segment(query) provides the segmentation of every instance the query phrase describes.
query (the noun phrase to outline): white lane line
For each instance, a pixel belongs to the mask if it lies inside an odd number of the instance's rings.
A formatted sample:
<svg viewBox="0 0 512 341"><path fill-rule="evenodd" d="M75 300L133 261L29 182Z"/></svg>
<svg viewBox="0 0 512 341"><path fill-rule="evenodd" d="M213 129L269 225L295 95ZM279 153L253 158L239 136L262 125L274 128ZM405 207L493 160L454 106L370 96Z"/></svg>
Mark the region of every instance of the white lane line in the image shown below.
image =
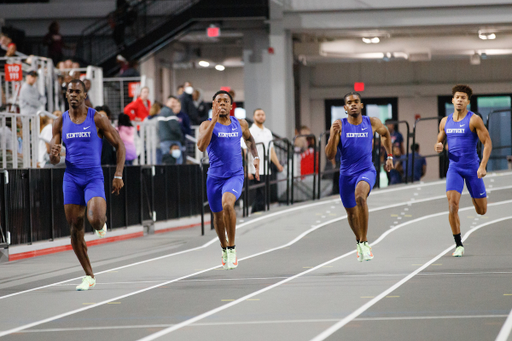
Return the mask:
<svg viewBox="0 0 512 341"><path fill-rule="evenodd" d="M102 271L95 274L98 275L146 263L163 259L206 248L218 240L216 237L201 246L166 255L153 258ZM339 197L336 199L329 199L319 202L286 209L256 218L248 222L243 223L237 226L237 229L241 228L253 223L279 215L297 210L301 210L310 207L332 203L340 203ZM39 290L73 281L82 279L82 276L66 280L14 293L2 296L0 296L0 300ZM412 185L396 188L379 190L373 192L373 195L384 193L407 190L412 189ZM431 186L445 183L445 181L442 180L420 185L423 187ZM416 200L414 203L446 198L444 195L428 199ZM492 174L486 176L488 177L495 177L512 175L512 172L507 172L506 173ZM412 202L407 202L408 207L412 205ZM506 188L498 188L495 190L504 189ZM507 188L512 188L512 186L508 186Z"/></svg>
<svg viewBox="0 0 512 341"><path fill-rule="evenodd" d="M281 276L277 277L272 277L250 278L227 278L205 279L192 279L184 280L184 282L209 282L230 281L241 281L264 280L268 280L283 279L287 277ZM138 281L116 282L105 282L97 283L96 286L108 285L131 284L157 283L161 283L162 280L158 281ZM76 286L76 283L69 283L67 284L62 284L57 286Z"/></svg>
<svg viewBox="0 0 512 341"><path fill-rule="evenodd" d="M116 297L97 303L41 320L5 331L0 332L0 337L14 333L39 325L46 323L109 303L115 301L141 293L197 275L219 268L221 266L216 266L187 275L127 294ZM319 228L344 219L347 216L342 216L323 223L304 232L290 242L279 247L274 248L239 259L241 261L288 247L301 239L306 235L314 231ZM352 251L341 256L286 279L252 294L247 295L244 299L247 299L306 274L347 256L356 252ZM387 231L371 245L376 245L387 235L403 226L438 215L446 214L448 212L441 212L406 222ZM171 328L178 326L176 330L184 326L195 322L217 312L215 309L211 311L181 323ZM370 212L378 211L406 204L407 202L396 204L370 209ZM229 303L218 308L221 311L241 302L244 298ZM43 287L53 286L71 281L68 280ZM488 206L512 202L512 200L498 203L489 204ZM429 199L423 199L422 201L436 200L440 197L434 197ZM458 210L461 211L473 209L473 205L469 207ZM317 203L310 206L315 206L323 203ZM116 269L111 269L103 272L112 271ZM296 208L301 209L308 205ZM213 241L217 241L216 237ZM157 258L165 258L165 256ZM30 291L36 290L32 288ZM279 212L270 215L275 215Z"/></svg>
<svg viewBox="0 0 512 341"><path fill-rule="evenodd" d="M58 332L107 330L132 329L167 328L173 326L173 324L154 324L152 325L137 325L115 326L87 327L64 328L33 329L21 331L20 334L29 333ZM356 318L355 321L391 321L414 320L425 320L448 319L476 319L499 318L504 318L509 315L504 314L502 315L463 315L427 316L420 316L388 317ZM220 326L247 325L281 324L315 323L337 322L340 319L305 319L303 320L274 320L252 321L228 322L219 322L197 323L189 327Z"/></svg>
<svg viewBox="0 0 512 341"><path fill-rule="evenodd" d="M194 323L245 301L248 299L263 293L323 267L355 253L354 250L316 266L303 272L299 273L284 280L242 297L225 305L221 306L182 322L138 340L139 341L151 341ZM447 214L449 212L439 212L412 220L396 226L395 228L388 230L381 235L372 245L376 245L382 241L386 236L404 226L408 225L431 218ZM421 267L417 271L413 272L414 275L434 262L447 252L454 248L451 246L438 256ZM468 232L463 239L464 241L470 233L486 225L503 220L512 218L512 216L504 218L481 225ZM361 311L361 313L377 302L374 298L362 307L369 307ZM487 206L512 203L512 199L502 202L490 204ZM394 291L394 286L392 290L386 290L386 292L378 296L380 299L388 295L388 293ZM474 209L474 205L460 209L459 211ZM399 282L399 286L413 276L409 275L406 279ZM351 320L361 314L359 313L351 318ZM321 225L326 225L331 222L327 222ZM350 317L356 313L354 313L348 316ZM335 218L333 221L339 220ZM375 301L375 303L369 304Z"/></svg>
<svg viewBox="0 0 512 341"><path fill-rule="evenodd" d="M512 329L512 309L510 313L511 314L509 314L496 339L496 341L507 341L511 333Z"/></svg>
<svg viewBox="0 0 512 341"><path fill-rule="evenodd" d="M453 245L444 250L435 257L400 281L395 284L355 311L312 339L310 341L322 341L356 318L371 307L377 303L382 299L411 279L430 265L432 264L451 250L453 249ZM468 231L464 236L462 240L464 241L475 231L483 227L503 221L512 219L512 215L507 217L500 218L475 227ZM511 320L511 326L512 324L512 317Z"/></svg>

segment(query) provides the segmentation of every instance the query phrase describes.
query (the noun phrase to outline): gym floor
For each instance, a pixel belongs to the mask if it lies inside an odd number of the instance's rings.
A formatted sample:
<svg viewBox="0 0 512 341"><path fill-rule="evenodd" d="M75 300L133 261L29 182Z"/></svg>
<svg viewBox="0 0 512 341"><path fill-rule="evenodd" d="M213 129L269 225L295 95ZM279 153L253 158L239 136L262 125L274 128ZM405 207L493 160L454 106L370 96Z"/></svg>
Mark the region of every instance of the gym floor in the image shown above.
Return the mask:
<svg viewBox="0 0 512 341"><path fill-rule="evenodd" d="M205 236L200 236L199 227L90 247L89 254L97 279L96 287L86 292L75 292L75 286L80 283L83 272L72 251L15 261L0 265L0 337L6 340L76 340L84 338L99 340L356 340L508 340L512 326L512 248L512 172L489 173L485 180L488 196L488 213L484 216L477 215L466 190L462 195L459 214L466 254L460 258L452 257L454 243L449 224L444 181L411 184L373 191L368 200L370 211L369 241L373 248L374 260L360 263L356 260L355 242L339 197L281 207L238 221L236 242L239 265L235 270L222 270L220 247L214 231L208 230Z"/></svg>

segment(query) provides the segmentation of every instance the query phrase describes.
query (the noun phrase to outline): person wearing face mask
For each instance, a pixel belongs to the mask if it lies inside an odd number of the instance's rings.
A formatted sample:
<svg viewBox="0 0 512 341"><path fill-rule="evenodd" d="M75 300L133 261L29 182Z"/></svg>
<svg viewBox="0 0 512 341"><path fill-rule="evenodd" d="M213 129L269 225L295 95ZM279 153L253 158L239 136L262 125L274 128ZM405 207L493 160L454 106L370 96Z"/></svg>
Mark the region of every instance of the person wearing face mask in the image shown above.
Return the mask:
<svg viewBox="0 0 512 341"><path fill-rule="evenodd" d="M151 107L151 103L148 98L149 96L149 87L143 87L140 92L140 96L134 101L128 104L124 109L124 113L129 116L131 121L142 122L149 114L149 110ZM136 123L137 129L138 131L140 128L140 123Z"/></svg>
<svg viewBox="0 0 512 341"><path fill-rule="evenodd" d="M184 89L183 93L179 96L179 100L181 104L181 111L187 115L192 124L200 124L198 116L198 112L196 107L194 103L193 97L194 89L191 82L184 82Z"/></svg>
<svg viewBox="0 0 512 341"><path fill-rule="evenodd" d="M177 145L180 149L184 144L184 136L182 132L180 121L176 114L179 113L179 108L180 104L178 99L174 96L169 96L165 104L162 108L157 116L158 124L158 133L160 141L160 148L162 155L162 161L165 156L169 154L172 145ZM176 159L176 164L183 164L183 158L181 154Z"/></svg>
<svg viewBox="0 0 512 341"><path fill-rule="evenodd" d="M162 163L168 165L173 165L178 164L178 161L181 157L181 150L179 145L177 144L172 144L169 150L169 153L164 155L162 159Z"/></svg>

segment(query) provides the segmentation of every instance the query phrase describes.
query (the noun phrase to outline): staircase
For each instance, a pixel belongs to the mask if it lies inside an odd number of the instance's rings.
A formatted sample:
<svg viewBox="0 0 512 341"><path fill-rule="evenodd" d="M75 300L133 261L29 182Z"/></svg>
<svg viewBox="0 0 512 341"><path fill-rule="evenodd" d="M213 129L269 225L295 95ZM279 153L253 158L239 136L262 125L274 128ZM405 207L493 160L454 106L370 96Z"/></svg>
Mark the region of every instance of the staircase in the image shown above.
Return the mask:
<svg viewBox="0 0 512 341"><path fill-rule="evenodd" d="M246 18L268 18L268 0L139 0L133 5L117 11L87 27L83 32L77 47L76 57L88 64L102 67L105 75L113 75L118 69L116 62L116 57L119 53L129 60L138 59L165 46L184 33L199 21L211 19L224 20ZM125 32L124 39L121 39L123 28Z"/></svg>

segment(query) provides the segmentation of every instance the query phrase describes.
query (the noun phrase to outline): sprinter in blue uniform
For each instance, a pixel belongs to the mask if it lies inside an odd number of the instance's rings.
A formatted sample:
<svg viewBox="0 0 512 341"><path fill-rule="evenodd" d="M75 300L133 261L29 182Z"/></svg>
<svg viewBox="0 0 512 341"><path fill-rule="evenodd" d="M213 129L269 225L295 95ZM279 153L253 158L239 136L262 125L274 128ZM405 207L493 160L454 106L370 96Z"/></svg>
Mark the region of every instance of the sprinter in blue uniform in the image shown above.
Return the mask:
<svg viewBox="0 0 512 341"><path fill-rule="evenodd" d="M456 85L452 90L454 109L454 113L442 119L439 126L439 132L435 149L439 153L443 151L443 142L447 139L449 166L446 178L446 193L449 205L449 221L456 244L456 248L452 255L460 258L464 253L464 248L461 240L460 223L458 214L459 204L465 181L477 213L481 215L485 214L487 210L487 199L485 186L483 180L486 174L486 168L492 149L492 143L488 131L480 117L467 109L472 95L472 89L466 85ZM477 154L477 144L479 138L484 147L481 162Z"/></svg>
<svg viewBox="0 0 512 341"><path fill-rule="evenodd" d="M259 181L258 171L260 162L254 140L250 132L247 122L243 119L239 120L229 115L233 101L231 95L225 91L219 91L213 96L212 115L211 120L203 122L199 127L198 149L202 152L207 151L210 163L207 180L207 195L210 208L214 216L214 224L222 249L222 264L225 269L235 269L238 264L235 246L236 216L234 205L242 192L244 180L244 173L240 141L243 136L249 150L254 158L254 165L256 169L255 177Z"/></svg>
<svg viewBox="0 0 512 341"><path fill-rule="evenodd" d="M106 223L106 203L104 189L104 180L101 165L102 137L104 137L116 148L117 160L117 166L112 186L112 193L119 194L120 189L124 186L122 179L125 157L125 149L124 144L106 116L85 105L86 92L84 82L74 78L68 85L66 95L69 105L69 109L53 123L53 137L51 141L51 151L50 160L53 165L60 162L61 138L66 147L66 167L63 184L65 216L71 229L71 241L72 247L82 266L86 275L76 290L83 291L94 287L96 282L87 253L87 247L84 237L84 219L86 206L88 220L97 235L101 238L105 236L107 228Z"/></svg>
<svg viewBox="0 0 512 341"><path fill-rule="evenodd" d="M351 92L344 96L345 104L344 108L349 117L334 122L331 127L329 140L325 149L326 157L331 160L335 158L337 151L341 154L339 189L342 203L346 210L349 224L356 238L357 259L361 262L373 259L373 253L367 239L369 215L367 199L375 183L377 174L372 161L372 143L373 133L377 131L381 138L388 155L385 168L388 173L393 167L393 159L390 134L388 130L378 118L365 116L362 115L363 104L359 93Z"/></svg>

